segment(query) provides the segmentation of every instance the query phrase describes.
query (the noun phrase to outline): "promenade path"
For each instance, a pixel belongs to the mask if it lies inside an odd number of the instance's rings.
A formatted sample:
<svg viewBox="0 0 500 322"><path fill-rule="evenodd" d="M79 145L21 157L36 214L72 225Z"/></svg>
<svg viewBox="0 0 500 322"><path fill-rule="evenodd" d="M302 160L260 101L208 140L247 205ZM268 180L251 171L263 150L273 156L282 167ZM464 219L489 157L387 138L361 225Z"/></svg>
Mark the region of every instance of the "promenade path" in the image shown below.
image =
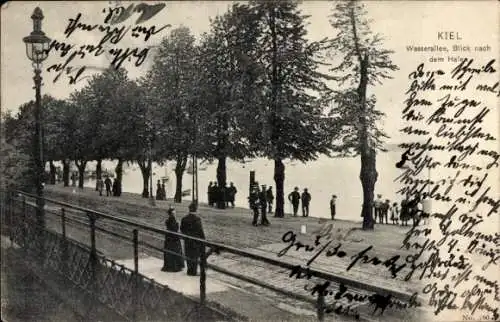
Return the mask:
<svg viewBox="0 0 500 322"><path fill-rule="evenodd" d="M361 224L342 220L331 221L326 219L295 217L275 218L270 216L271 225L267 227L255 227L251 225L251 215L248 209L239 208L219 210L200 203L199 214L202 219L207 240L239 248L249 252L291 263L304 266L314 253L292 248L281 258L277 254L289 244L282 241L282 236L289 231L295 232L299 241L313 246L314 241L313 232L328 223L333 223L332 247L342 242L341 249L349 255L342 258L320 255L310 267L317 270L353 279L359 282L410 294L421 291L422 287L419 283L403 281L405 269L396 278L392 278L388 269L384 265L358 264L346 271L352 256L373 245L367 254L385 260L399 254L403 260L410 253L399 248L409 228L389 225L377 225L375 232L366 232L359 229ZM226 305L238 313L257 321L315 321L315 313L313 305L283 294L296 295L302 298L315 299L304 287L321 281L291 279L287 270L254 260L235 255L223 254L209 256L209 264L243 275L250 282L245 282L210 269L207 273L207 299ZM88 188L82 189L58 186L46 186L46 197L163 228L167 210L170 205L176 206L178 221L187 211L188 201L175 205L172 200L156 201L156 206L150 206L149 201L136 194L125 193L120 197L100 197L97 192ZM160 271L162 263L160 253L142 250L139 267L141 272L170 287L191 296L199 296L199 280L181 273L164 273ZM373 321L416 321L422 318L423 311L414 309L389 309L382 315L371 315L373 308L366 304L355 305L344 300L345 304L361 313L365 319ZM98 236L97 247L106 255L129 267L133 266L132 245ZM70 236L83 242L87 242L88 234L72 227L68 231ZM325 320L339 321L352 319L346 315L326 314ZM252 280L266 283L274 291L251 284ZM161 247L163 240L151 240L147 241ZM328 304L333 302L333 295L325 299ZM303 225L307 229L305 234L300 232ZM58 223L51 223L56 230ZM332 286L335 293L339 287Z"/></svg>

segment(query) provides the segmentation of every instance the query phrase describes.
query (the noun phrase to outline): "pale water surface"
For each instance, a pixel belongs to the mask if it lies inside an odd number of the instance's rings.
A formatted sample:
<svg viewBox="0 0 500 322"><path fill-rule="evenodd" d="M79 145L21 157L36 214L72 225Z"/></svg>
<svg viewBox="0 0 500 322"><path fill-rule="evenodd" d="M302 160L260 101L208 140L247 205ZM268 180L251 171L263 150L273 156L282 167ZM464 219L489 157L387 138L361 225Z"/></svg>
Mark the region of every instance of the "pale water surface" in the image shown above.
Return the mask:
<svg viewBox="0 0 500 322"><path fill-rule="evenodd" d="M296 186L308 189L312 196L310 208L310 216L329 218L329 201L332 194L337 194L337 218L361 221L360 213L362 202L362 187L359 179L360 163L359 157L351 158L329 158L323 155L318 160L304 164L300 162L285 162L285 191L287 195ZM262 159L256 159L244 164L229 160L227 164L228 183L233 182L238 190L235 202L238 207L247 207L249 176L250 171L256 171L256 180L261 184L272 185L275 192L275 186L273 178L274 164L272 160ZM378 154L377 163L378 178L375 189L376 194L382 194L384 199L388 199L399 202L401 198L395 194L401 186L393 181L402 171L394 166L401 158L401 152L392 151ZM126 165L123 181L123 192L141 193L143 188L142 175L137 165ZM172 198L175 186L174 162L168 162L165 167L154 165L153 183L156 191L156 181L167 174L170 179L166 185L168 198ZM216 181L216 162L211 165L206 164L206 170L199 172L199 201L207 202L207 188L209 181ZM183 190L191 189L192 181L192 176L185 173L183 179ZM103 161L103 169L114 170L116 162L110 161ZM292 211L291 204L286 200L284 211L288 213ZM95 163L89 163L87 170L95 170ZM86 186L96 186L93 180L85 182ZM186 196L184 200L190 200L192 196Z"/></svg>

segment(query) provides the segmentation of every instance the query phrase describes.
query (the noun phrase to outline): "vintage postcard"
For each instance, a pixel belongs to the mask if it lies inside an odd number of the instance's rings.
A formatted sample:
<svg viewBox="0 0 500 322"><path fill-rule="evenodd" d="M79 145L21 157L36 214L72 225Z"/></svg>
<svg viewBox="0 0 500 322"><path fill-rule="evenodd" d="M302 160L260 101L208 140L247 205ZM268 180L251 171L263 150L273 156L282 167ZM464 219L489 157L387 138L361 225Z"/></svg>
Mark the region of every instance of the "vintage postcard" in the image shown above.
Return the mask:
<svg viewBox="0 0 500 322"><path fill-rule="evenodd" d="M1 320L9 321L500 321L499 141L500 63L500 1L385 1L379 0L299 1L6 1L1 8L0 216L1 220Z"/></svg>

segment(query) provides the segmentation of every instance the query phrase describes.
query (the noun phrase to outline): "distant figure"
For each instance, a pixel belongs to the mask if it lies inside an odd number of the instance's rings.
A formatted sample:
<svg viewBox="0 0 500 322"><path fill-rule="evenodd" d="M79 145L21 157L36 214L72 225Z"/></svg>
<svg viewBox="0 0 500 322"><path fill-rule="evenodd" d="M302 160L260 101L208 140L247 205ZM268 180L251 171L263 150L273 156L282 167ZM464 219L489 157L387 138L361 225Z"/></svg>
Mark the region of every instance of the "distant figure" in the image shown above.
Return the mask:
<svg viewBox="0 0 500 322"><path fill-rule="evenodd" d="M104 185L104 180L103 182L102 178L98 178L100 179L97 179L97 188L99 192L99 195L102 196Z"/></svg>
<svg viewBox="0 0 500 322"><path fill-rule="evenodd" d="M166 194L166 190L165 183L162 183L161 187L161 191L162 199L160 200L165 200L167 199Z"/></svg>
<svg viewBox="0 0 500 322"><path fill-rule="evenodd" d="M303 192L301 197L302 205L302 216L304 217L308 217L309 215L309 205L311 198L311 196L306 187Z"/></svg>
<svg viewBox="0 0 500 322"><path fill-rule="evenodd" d="M228 184L226 182L226 185L223 190L224 194L223 193L224 198L225 208L228 208L230 203L230 199L229 192L230 188Z"/></svg>
<svg viewBox="0 0 500 322"><path fill-rule="evenodd" d="M257 227L258 223L259 211L259 194L258 187L253 187L251 192L248 198L249 202L249 206L250 208L253 212L253 218L252 225Z"/></svg>
<svg viewBox="0 0 500 322"><path fill-rule="evenodd" d="M391 211L391 220L393 225L398 225L399 215L400 217L399 210L397 202L395 202L392 204Z"/></svg>
<svg viewBox="0 0 500 322"><path fill-rule="evenodd" d="M408 224L408 220L410 219L411 213L409 206L409 201L407 197L406 199L402 200L401 203L400 217L402 226L407 226Z"/></svg>
<svg viewBox="0 0 500 322"><path fill-rule="evenodd" d="M385 217L385 223L388 224L388 220L389 216L388 215L390 207L390 200L386 198L385 203L382 204L382 214L384 219Z"/></svg>
<svg viewBox="0 0 500 322"><path fill-rule="evenodd" d="M213 206L215 207L217 205L218 201L218 186L217 182L214 182L214 185L212 187L212 194Z"/></svg>
<svg viewBox="0 0 500 322"><path fill-rule="evenodd" d="M413 222L413 226L415 227L419 225L420 218L420 214L422 209L422 206L420 202L420 196L417 195L414 200L409 201L407 205L410 217L411 218Z"/></svg>
<svg viewBox="0 0 500 322"><path fill-rule="evenodd" d="M230 203L232 208L236 207L235 206L235 196L237 192L237 190L233 183L234 182L230 182L230 185L227 190L228 192L228 204Z"/></svg>
<svg viewBox="0 0 500 322"><path fill-rule="evenodd" d="M212 206L213 204L213 184L210 180L207 190L207 198L209 206Z"/></svg>
<svg viewBox="0 0 500 322"><path fill-rule="evenodd" d="M382 216L382 204L383 206L382 195L378 193L377 198L374 202L375 221L376 223L378 217L379 223L381 223L383 219Z"/></svg>
<svg viewBox="0 0 500 322"><path fill-rule="evenodd" d="M201 218L196 214L197 208L196 204L192 203L189 206L189 214L184 217L181 221L181 225L180 229L183 234L193 237L201 239L205 239L205 236L202 225ZM185 252L187 259L187 274L191 276L196 276L198 263L199 258L204 250L204 245L196 241L185 239L184 246L185 244Z"/></svg>
<svg viewBox="0 0 500 322"><path fill-rule="evenodd" d="M162 192L160 180L157 180L156 198L156 200L162 200ZM152 191L151 192L152 194Z"/></svg>
<svg viewBox="0 0 500 322"><path fill-rule="evenodd" d="M300 197L299 188L297 187L295 187L293 192L291 192L288 196L288 200L292 203L293 209L293 216L297 216L298 209L300 201L301 195Z"/></svg>
<svg viewBox="0 0 500 322"><path fill-rule="evenodd" d="M273 192L272 190L272 186L269 186L268 190L266 192L266 198L268 206L268 213L272 213L272 209L274 198Z"/></svg>
<svg viewBox="0 0 500 322"><path fill-rule="evenodd" d="M73 172L71 176L72 186L75 187L76 187L77 174L76 176L75 172Z"/></svg>
<svg viewBox="0 0 500 322"><path fill-rule="evenodd" d="M168 233L165 237L164 246L164 262L163 266L161 270L168 272L178 272L184 270L184 262L182 248L180 239L178 236L168 235ZM178 233L179 225L175 217L175 209L171 207L168 211L168 217L165 222L166 230Z"/></svg>
<svg viewBox="0 0 500 322"><path fill-rule="evenodd" d="M111 179L107 176L104 182L104 183L106 187L106 196L108 196L112 195L111 189L112 183Z"/></svg>
<svg viewBox="0 0 500 322"><path fill-rule="evenodd" d="M333 221L335 219L336 211L336 201L337 197L336 195L332 195L332 197L330 201L330 207L331 217Z"/></svg>
<svg viewBox="0 0 500 322"><path fill-rule="evenodd" d="M268 226L270 224L267 218L267 213L266 215L267 209L267 203L266 186L262 184L261 188L262 188L258 195L259 197L259 203L261 214L261 225Z"/></svg>

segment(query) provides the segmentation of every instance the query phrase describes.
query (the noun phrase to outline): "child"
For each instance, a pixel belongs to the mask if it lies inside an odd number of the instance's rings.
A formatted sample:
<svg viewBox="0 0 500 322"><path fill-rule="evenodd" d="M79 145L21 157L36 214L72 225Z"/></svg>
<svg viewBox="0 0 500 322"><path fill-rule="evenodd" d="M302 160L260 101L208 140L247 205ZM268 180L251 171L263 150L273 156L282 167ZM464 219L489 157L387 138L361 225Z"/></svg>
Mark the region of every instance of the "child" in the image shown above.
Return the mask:
<svg viewBox="0 0 500 322"><path fill-rule="evenodd" d="M392 205L391 210L391 218L393 225L396 224L396 225L398 224L399 216L399 210L398 205L395 201Z"/></svg>

